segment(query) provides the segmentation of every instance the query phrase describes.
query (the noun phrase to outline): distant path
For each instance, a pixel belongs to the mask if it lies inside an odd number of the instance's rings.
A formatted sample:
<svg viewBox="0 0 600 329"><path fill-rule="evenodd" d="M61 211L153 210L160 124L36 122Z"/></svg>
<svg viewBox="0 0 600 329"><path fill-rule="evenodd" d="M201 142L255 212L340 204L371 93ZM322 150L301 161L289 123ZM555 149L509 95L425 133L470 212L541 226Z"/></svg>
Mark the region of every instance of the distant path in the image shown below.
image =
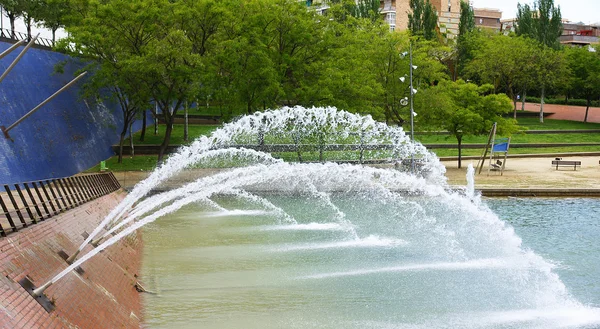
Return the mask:
<svg viewBox="0 0 600 329"><path fill-rule="evenodd" d="M544 112L555 113L547 118L551 119L562 120L567 120L583 122L585 115L586 106L572 106L552 104L544 104ZM600 108L596 107L590 107L588 114L588 122L600 123ZM525 111L538 112L539 114L540 108L540 103L525 103ZM518 104L518 109L521 110L521 104Z"/></svg>

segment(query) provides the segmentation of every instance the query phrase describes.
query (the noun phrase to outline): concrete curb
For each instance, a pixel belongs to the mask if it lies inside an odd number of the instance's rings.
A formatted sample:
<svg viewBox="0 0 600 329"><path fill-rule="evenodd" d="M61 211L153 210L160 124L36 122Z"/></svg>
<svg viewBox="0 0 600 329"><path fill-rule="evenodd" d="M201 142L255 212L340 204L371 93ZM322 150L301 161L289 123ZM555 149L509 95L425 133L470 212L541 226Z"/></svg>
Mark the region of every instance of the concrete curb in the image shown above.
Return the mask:
<svg viewBox="0 0 600 329"><path fill-rule="evenodd" d="M489 197L562 197L560 198L569 197L600 197L600 188L597 189L585 188L580 189L576 188L482 188L476 190L481 192L482 196Z"/></svg>

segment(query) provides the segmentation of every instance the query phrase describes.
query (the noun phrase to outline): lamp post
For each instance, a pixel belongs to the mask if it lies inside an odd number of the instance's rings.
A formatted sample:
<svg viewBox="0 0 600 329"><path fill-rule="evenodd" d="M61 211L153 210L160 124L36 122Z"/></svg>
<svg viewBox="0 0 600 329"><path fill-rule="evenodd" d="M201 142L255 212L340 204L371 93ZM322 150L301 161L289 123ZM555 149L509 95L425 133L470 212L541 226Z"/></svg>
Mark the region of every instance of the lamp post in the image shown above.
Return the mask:
<svg viewBox="0 0 600 329"><path fill-rule="evenodd" d="M411 141L414 145L414 116L413 101L415 89L414 91L413 86L413 73L412 50L412 43L409 43L409 51L410 71L409 69L410 75L410 115L411 137ZM414 152L411 152L411 172L414 172Z"/></svg>
<svg viewBox="0 0 600 329"><path fill-rule="evenodd" d="M416 114L413 106L414 94L418 91L413 88L413 70L417 68L417 67L413 65L412 48L412 43L409 43L409 53L408 51L409 59L409 79L410 79L409 83L410 95L409 99L410 105L410 135L411 143L415 144L414 143L414 117ZM411 172L414 172L415 167L414 160L414 151L411 155ZM404 58L408 54L405 52L399 55ZM407 98L401 99L401 105L406 106L407 104L402 102ZM406 75L405 77L400 77L400 81L404 83Z"/></svg>

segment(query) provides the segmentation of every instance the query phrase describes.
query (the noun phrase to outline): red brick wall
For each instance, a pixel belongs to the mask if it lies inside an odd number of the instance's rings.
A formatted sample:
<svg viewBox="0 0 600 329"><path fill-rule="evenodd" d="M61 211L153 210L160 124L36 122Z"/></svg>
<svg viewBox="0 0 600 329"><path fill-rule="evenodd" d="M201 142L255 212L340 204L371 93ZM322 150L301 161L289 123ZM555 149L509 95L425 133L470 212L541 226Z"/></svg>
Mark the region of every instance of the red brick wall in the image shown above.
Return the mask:
<svg viewBox="0 0 600 329"><path fill-rule="evenodd" d="M139 235L133 234L87 261L81 266L85 272L81 275L73 271L49 287L45 292L48 298L54 302L55 310L48 314L17 282L27 275L37 288L68 266L57 253L62 250L71 255L83 241L82 232L91 232L100 222L125 196L124 191L117 191L47 220L0 239L0 328L79 328L84 329L107 328L141 328L141 308L139 294L134 287L141 263L142 241ZM93 247L89 246L83 252L88 251Z"/></svg>

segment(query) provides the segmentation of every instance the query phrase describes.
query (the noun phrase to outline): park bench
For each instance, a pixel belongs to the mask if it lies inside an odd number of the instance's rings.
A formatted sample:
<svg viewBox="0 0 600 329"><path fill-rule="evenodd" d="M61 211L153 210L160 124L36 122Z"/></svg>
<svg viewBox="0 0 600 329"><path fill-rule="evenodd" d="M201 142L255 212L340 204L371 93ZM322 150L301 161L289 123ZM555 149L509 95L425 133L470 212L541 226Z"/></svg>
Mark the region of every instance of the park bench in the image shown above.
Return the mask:
<svg viewBox="0 0 600 329"><path fill-rule="evenodd" d="M577 168L577 166L581 166L581 161L577 161L557 160L553 160L552 163L553 166L556 166L556 170L558 170L559 167L573 167L575 171Z"/></svg>

